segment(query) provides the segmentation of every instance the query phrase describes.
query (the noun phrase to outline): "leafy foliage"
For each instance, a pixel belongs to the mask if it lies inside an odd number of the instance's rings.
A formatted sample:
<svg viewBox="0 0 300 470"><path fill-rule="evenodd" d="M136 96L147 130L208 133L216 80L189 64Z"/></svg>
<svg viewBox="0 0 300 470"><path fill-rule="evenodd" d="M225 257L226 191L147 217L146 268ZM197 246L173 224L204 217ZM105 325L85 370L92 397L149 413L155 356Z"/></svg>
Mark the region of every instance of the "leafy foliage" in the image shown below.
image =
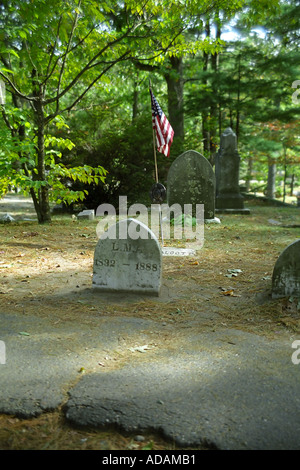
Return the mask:
<svg viewBox="0 0 300 470"><path fill-rule="evenodd" d="M17 185L32 195L40 222L50 221L49 199L70 203L80 199L90 206L106 201L116 204L119 194L126 194L131 202L147 198L153 179L153 155L148 76L150 70L163 108L169 111L179 103L185 118L185 141L179 145L174 141L171 158L167 160L158 155L161 181L165 182L169 164L181 149L193 148L201 151L202 144L209 135L211 147L208 157L216 150L222 130L230 124L236 131L243 159L269 159L270 154L280 153L281 144L266 136L266 126L279 121L286 139L289 123L296 121L298 108L291 103L291 82L300 77L297 59L297 14L299 2L272 0L214 0L127 1L35 0L4 0L0 6L2 33L0 48L0 76L6 82L7 102L1 109L3 118L0 122L0 177L2 194L11 185ZM242 40L226 44L218 34L234 21ZM265 37L261 41L253 30L259 25L265 25ZM296 164L291 155L296 150L286 146L288 158ZM174 88L170 94L170 82ZM171 117L176 120L176 111Z"/></svg>

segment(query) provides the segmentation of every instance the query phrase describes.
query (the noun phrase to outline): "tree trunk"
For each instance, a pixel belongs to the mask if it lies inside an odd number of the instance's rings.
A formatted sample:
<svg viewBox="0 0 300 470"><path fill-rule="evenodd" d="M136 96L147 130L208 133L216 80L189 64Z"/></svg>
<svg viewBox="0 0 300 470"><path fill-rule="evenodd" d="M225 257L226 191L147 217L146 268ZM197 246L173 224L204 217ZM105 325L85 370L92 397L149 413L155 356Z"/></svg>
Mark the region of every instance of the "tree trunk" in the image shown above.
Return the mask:
<svg viewBox="0 0 300 470"><path fill-rule="evenodd" d="M212 82L213 98L213 102L210 109L210 153L209 160L212 166L215 164L216 151L217 145L217 130L220 125L220 111L218 107L217 99L218 93L218 89L216 85L216 81L214 78ZM219 68L219 53L211 54L211 64L216 80ZM221 28L220 24L219 13L217 13L215 19L217 27L216 39L221 39Z"/></svg>
<svg viewBox="0 0 300 470"><path fill-rule="evenodd" d="M31 196L33 201L35 210L38 216L39 212L39 202L36 194L34 190L35 189L31 187L29 190ZM20 141L23 141L25 138L25 125L20 125L18 131L18 136ZM33 172L33 175L31 176L27 166L27 163L25 161L22 163L22 167L26 176L30 178L34 179L35 174ZM24 160L24 156L20 151L19 153L20 161ZM38 219L39 221L39 216Z"/></svg>
<svg viewBox="0 0 300 470"><path fill-rule="evenodd" d="M210 149L210 136L208 124L208 115L207 111L203 111L202 114L202 129L203 149L204 155L209 155ZM203 60L204 58L203 68L204 76L203 81L203 85L207 86L207 79L205 75L208 69L208 66L209 54L205 52L203 52ZM210 38L210 24L209 20L206 21L205 30L206 38Z"/></svg>
<svg viewBox="0 0 300 470"><path fill-rule="evenodd" d="M246 180L246 192L249 192L250 190L250 183L252 176L253 163L253 159L251 155L250 154L248 161L247 175Z"/></svg>
<svg viewBox="0 0 300 470"><path fill-rule="evenodd" d="M136 79L134 83L133 97L132 112L132 121L133 123L138 114L138 101L139 95L138 84L138 80Z"/></svg>
<svg viewBox="0 0 300 470"><path fill-rule="evenodd" d="M174 131L174 137L173 148L176 152L180 152L183 150L184 132L184 121L183 98L183 61L181 57L171 57L170 60L172 67L170 73L165 74L165 78L167 83L168 97L168 119Z"/></svg>
<svg viewBox="0 0 300 470"><path fill-rule="evenodd" d="M240 95L241 75L241 62L240 64L241 58L239 54L238 59L238 81L237 98L236 117L236 135L237 141L239 140L240 122Z"/></svg>
<svg viewBox="0 0 300 470"><path fill-rule="evenodd" d="M291 179L290 192L290 196L293 196L294 186L295 179L295 175L293 172Z"/></svg>
<svg viewBox="0 0 300 470"><path fill-rule="evenodd" d="M286 148L284 145L284 177L283 194L283 202L285 202L286 194L286 187L287 171L287 161Z"/></svg>
<svg viewBox="0 0 300 470"><path fill-rule="evenodd" d="M51 214L49 200L49 189L46 176L45 159L45 124L44 111L43 106L41 102L37 102L36 104L37 144L37 180L42 183L42 184L38 191L38 212L37 210L38 221L40 224L47 223L51 222Z"/></svg>
<svg viewBox="0 0 300 470"><path fill-rule="evenodd" d="M275 198L275 194L276 170L276 165L275 163L270 161L269 163L268 170L268 176L267 189L266 196L273 199Z"/></svg>

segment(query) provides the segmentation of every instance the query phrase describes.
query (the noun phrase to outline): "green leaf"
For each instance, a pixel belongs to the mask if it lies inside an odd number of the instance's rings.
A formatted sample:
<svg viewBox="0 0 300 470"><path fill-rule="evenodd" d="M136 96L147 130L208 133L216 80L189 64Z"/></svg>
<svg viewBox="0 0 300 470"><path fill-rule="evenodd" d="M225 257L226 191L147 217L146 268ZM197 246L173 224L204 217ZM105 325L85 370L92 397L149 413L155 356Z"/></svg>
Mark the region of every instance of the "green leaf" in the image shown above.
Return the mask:
<svg viewBox="0 0 300 470"><path fill-rule="evenodd" d="M1 71L7 73L13 74L15 73L11 70L3 67L1 67Z"/></svg>

